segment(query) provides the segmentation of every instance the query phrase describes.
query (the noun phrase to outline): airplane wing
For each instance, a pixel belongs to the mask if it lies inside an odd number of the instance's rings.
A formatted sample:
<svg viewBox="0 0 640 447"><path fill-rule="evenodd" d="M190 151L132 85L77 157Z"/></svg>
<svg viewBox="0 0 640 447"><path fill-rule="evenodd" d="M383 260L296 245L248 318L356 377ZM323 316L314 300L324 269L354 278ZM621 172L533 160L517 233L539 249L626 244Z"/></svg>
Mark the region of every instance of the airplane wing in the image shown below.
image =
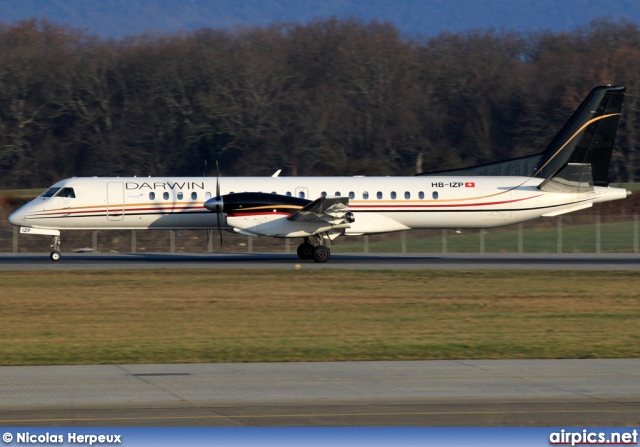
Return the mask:
<svg viewBox="0 0 640 447"><path fill-rule="evenodd" d="M349 198L345 197L321 197L308 204L287 219L291 221L314 223L326 223L337 224L349 222L354 222L353 215L348 208Z"/></svg>

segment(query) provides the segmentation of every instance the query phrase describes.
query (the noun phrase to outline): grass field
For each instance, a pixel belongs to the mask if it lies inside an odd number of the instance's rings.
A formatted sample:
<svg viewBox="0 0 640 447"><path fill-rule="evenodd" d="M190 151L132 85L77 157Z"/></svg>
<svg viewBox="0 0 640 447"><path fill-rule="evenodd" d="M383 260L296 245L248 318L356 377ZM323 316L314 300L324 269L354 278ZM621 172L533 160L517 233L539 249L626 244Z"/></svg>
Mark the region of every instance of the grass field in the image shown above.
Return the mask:
<svg viewBox="0 0 640 447"><path fill-rule="evenodd" d="M640 357L640 274L627 272L446 271L311 271L303 270L171 271L0 272L2 303L0 315L0 365L207 362L308 361L406 359L611 358Z"/></svg>
<svg viewBox="0 0 640 447"><path fill-rule="evenodd" d="M597 253L597 228L592 222L584 223L584 221L592 220L593 216L588 216L577 223L563 225L562 231L561 252L566 253ZM600 252L632 253L634 249L634 233L637 229L633 221L627 217L627 221L603 223L600 227ZM558 253L558 230L556 226L541 226L542 221L537 221L533 224L528 224L522 232L522 253ZM519 252L518 228L515 224L504 228L483 230L484 253L515 253ZM443 244L440 231L431 231L429 236L411 230L406 236L405 245L406 253L441 253ZM452 253L481 253L481 245L480 230L462 230L461 235L449 230L447 234L446 251ZM399 235L370 236L369 253L401 253L401 241ZM363 251L362 241L355 242L353 238L344 237L339 240L331 250L336 253L350 253Z"/></svg>

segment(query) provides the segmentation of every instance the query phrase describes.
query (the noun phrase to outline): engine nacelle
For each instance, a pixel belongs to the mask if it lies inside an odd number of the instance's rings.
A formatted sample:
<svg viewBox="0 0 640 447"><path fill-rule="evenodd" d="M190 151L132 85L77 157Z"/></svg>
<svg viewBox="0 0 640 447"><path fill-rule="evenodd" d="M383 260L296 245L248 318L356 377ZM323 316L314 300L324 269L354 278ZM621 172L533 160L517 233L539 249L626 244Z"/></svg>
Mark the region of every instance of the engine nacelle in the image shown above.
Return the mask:
<svg viewBox="0 0 640 447"><path fill-rule="evenodd" d="M276 215L283 215L290 216L311 202L310 200L283 195L266 193L245 192L243 193L232 193L212 198L206 201L204 205L209 211L226 213L228 217L245 216Z"/></svg>
<svg viewBox="0 0 640 447"><path fill-rule="evenodd" d="M228 194L213 198L205 202L204 206L211 211L226 215L226 224L239 233L277 237L305 237L334 230L342 230L350 227L349 222L353 222L355 218L351 212L347 212L342 222L315 221L292 221L287 219L312 202L310 200L275 194L246 192Z"/></svg>

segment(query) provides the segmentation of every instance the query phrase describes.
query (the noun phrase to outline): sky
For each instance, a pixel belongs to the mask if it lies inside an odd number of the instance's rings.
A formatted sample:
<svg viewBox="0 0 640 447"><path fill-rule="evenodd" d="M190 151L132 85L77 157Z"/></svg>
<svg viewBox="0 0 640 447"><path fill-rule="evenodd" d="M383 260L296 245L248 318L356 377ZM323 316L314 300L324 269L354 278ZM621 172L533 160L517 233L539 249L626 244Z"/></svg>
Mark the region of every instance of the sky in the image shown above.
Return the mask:
<svg viewBox="0 0 640 447"><path fill-rule="evenodd" d="M121 0L0 0L0 21L9 24L28 18L46 18L56 23L83 29L104 38L120 38L145 32L170 34L202 28L217 28L232 29L238 26L265 26L275 22L306 23L315 19L356 17L366 22L374 20L391 22L407 37L413 38L434 36L442 32L462 32L474 30L555 31L571 31L595 19L604 18L640 23L640 5L637 0L380 0Z"/></svg>

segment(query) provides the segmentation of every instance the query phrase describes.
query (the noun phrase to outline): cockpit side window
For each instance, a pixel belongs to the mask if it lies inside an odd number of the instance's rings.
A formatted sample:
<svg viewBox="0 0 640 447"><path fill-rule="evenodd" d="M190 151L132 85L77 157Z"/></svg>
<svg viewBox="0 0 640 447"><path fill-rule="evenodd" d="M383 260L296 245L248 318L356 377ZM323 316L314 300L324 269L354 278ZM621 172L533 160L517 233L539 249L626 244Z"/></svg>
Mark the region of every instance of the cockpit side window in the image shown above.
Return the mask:
<svg viewBox="0 0 640 447"><path fill-rule="evenodd" d="M53 187L48 189L40 195L42 196L40 197L48 198L46 197L51 197L61 189L58 187Z"/></svg>
<svg viewBox="0 0 640 447"><path fill-rule="evenodd" d="M73 188L67 187L65 187L60 189L60 191L54 196L56 197L75 198L75 193Z"/></svg>

